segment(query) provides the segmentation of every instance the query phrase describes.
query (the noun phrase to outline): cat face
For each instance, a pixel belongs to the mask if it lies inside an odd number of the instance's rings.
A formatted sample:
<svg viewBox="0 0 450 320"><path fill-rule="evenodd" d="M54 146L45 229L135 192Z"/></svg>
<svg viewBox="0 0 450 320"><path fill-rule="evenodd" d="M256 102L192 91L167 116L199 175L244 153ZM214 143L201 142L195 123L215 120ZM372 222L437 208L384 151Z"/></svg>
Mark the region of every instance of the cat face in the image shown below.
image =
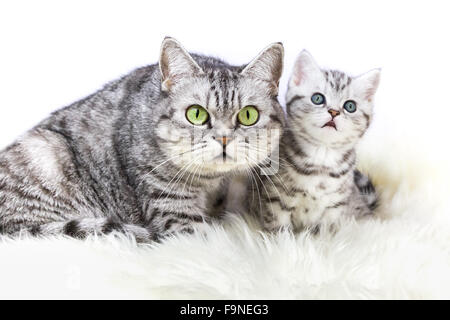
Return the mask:
<svg viewBox="0 0 450 320"><path fill-rule="evenodd" d="M321 70L308 52L303 51L299 56L296 62L293 74L290 80L287 95L287 110L292 129L307 142L323 145L333 148L344 148L353 146L363 135L369 126L373 113L373 98L379 83L380 70L376 69L357 77L351 77L342 72L330 70Z"/></svg>
<svg viewBox="0 0 450 320"><path fill-rule="evenodd" d="M277 100L278 84L282 69L283 49L282 45L277 43L268 47L256 58L244 68L230 66L220 60L188 54L175 40L169 38L163 42L160 64L162 79L162 88L167 95L164 101L163 113L155 129L156 134L159 138L160 149L167 152L167 157L174 157L174 162L192 172L225 172L237 170L245 170L259 165L276 151L284 120L282 110Z"/></svg>

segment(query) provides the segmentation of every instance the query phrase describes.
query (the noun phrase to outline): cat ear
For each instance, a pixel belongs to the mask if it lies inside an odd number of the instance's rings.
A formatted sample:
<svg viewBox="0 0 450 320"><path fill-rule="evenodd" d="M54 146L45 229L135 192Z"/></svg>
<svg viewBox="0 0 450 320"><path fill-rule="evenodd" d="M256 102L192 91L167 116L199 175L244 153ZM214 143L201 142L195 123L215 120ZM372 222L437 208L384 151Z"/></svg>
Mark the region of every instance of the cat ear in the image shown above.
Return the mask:
<svg viewBox="0 0 450 320"><path fill-rule="evenodd" d="M281 42L277 42L279 43L274 43L268 46L241 71L241 75L257 78L270 83L274 91L274 95L278 93L278 87L280 78L281 78L283 67L284 48Z"/></svg>
<svg viewBox="0 0 450 320"><path fill-rule="evenodd" d="M290 80L290 85L298 86L309 77L319 74L321 74L321 70L315 61L312 56L307 50L303 50L298 56L294 66L294 70Z"/></svg>
<svg viewBox="0 0 450 320"><path fill-rule="evenodd" d="M370 71L359 76L354 79L354 83L353 85L357 91L362 92L363 96L366 100L371 101L376 92L379 85L381 69L374 69Z"/></svg>
<svg viewBox="0 0 450 320"><path fill-rule="evenodd" d="M182 77L191 77L198 74L202 74L204 72L187 51L183 48L179 42L172 38L166 37L162 43L159 64L160 70L162 77L162 88L164 91L168 91L172 85L177 83Z"/></svg>

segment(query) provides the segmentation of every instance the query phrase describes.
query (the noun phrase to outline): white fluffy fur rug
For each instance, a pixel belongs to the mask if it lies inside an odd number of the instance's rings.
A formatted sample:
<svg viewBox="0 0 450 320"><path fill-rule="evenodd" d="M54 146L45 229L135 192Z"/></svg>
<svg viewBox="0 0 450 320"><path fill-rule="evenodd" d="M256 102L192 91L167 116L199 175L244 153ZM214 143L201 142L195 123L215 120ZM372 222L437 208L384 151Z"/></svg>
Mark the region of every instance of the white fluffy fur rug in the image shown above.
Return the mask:
<svg viewBox="0 0 450 320"><path fill-rule="evenodd" d="M450 298L450 234L449 177L448 162L432 152L404 139L396 139L399 143L391 143L392 139L367 138L360 151L360 168L370 174L381 192L382 204L375 219L345 223L336 235L313 236L306 234L293 236L285 232L274 236L261 234L238 216L229 219L225 226L210 227L206 237L199 235L174 237L158 245L139 246L124 237L91 238L85 241L64 238L11 240L6 238L0 239L0 298L135 298L278 299L350 299L397 299Z"/></svg>

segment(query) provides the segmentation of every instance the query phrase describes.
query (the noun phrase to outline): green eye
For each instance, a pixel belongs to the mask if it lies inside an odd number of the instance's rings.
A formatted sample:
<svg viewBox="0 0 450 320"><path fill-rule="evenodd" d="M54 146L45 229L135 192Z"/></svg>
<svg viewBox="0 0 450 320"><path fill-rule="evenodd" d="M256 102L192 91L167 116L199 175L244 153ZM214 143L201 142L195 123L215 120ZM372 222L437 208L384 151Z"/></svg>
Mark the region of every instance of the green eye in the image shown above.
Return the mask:
<svg viewBox="0 0 450 320"><path fill-rule="evenodd" d="M351 100L345 102L343 107L347 112L352 113L356 111L356 102L355 102Z"/></svg>
<svg viewBox="0 0 450 320"><path fill-rule="evenodd" d="M198 105L192 105L187 109L186 113L186 117L189 122L195 125L202 125L208 121L209 117L209 115L207 111L202 107Z"/></svg>
<svg viewBox="0 0 450 320"><path fill-rule="evenodd" d="M324 95L323 95L320 93L316 93L312 95L311 100L314 104L319 105L323 104L325 103L325 99Z"/></svg>
<svg viewBox="0 0 450 320"><path fill-rule="evenodd" d="M249 126L254 125L259 119L259 113L257 109L253 106L247 106L245 107L239 111L238 116L238 120L242 125Z"/></svg>

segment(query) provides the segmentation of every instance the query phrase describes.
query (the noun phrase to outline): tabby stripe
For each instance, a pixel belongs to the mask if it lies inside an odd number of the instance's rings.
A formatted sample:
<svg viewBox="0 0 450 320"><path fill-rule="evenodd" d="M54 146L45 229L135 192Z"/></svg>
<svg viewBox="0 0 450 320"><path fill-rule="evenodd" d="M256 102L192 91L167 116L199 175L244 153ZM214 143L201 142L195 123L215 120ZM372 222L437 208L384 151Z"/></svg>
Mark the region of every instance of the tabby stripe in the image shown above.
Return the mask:
<svg viewBox="0 0 450 320"><path fill-rule="evenodd" d="M290 147L294 153L296 155L302 157L306 157L306 154L301 147L291 130L288 130L285 135L285 139L283 140L290 139L290 141L286 141L287 147Z"/></svg>
<svg viewBox="0 0 450 320"><path fill-rule="evenodd" d="M362 111L362 113L366 120L367 124L367 126L370 122L370 118L368 114L366 112Z"/></svg>
<svg viewBox="0 0 450 320"><path fill-rule="evenodd" d="M353 165L349 165L348 167L339 172L331 172L330 171L329 176L333 178L338 178L342 177L342 176L347 174L349 171L353 169Z"/></svg>
<svg viewBox="0 0 450 320"><path fill-rule="evenodd" d="M170 193L163 190L160 190L156 189L150 194L150 198L155 199L167 199L182 200L193 199L194 197L195 196L189 195L179 195L174 193Z"/></svg>
<svg viewBox="0 0 450 320"><path fill-rule="evenodd" d="M292 192L292 195L299 194L299 193L303 195L305 197L307 195L307 191L305 190L293 187L290 191Z"/></svg>
<svg viewBox="0 0 450 320"><path fill-rule="evenodd" d="M378 199L375 199L375 200L368 204L369 209L371 210L375 210L378 206L379 204Z"/></svg>
<svg viewBox="0 0 450 320"><path fill-rule="evenodd" d="M346 201L340 201L342 202L335 203L335 204L331 206L327 206L326 209L334 209L339 207L348 205L348 202Z"/></svg>
<svg viewBox="0 0 450 320"><path fill-rule="evenodd" d="M321 145L322 143L318 140L305 132L301 130L302 131L297 132L297 133L300 137L301 138L312 145Z"/></svg>
<svg viewBox="0 0 450 320"><path fill-rule="evenodd" d="M228 101L229 95L229 91L224 88L223 89L223 104L224 108L228 108ZM224 85L225 88L226 84L226 82Z"/></svg>
<svg viewBox="0 0 450 320"><path fill-rule="evenodd" d="M169 219L165 222L164 227L165 230L169 230L171 226L175 224L175 223L180 224L180 222L176 219L171 218Z"/></svg>
<svg viewBox="0 0 450 320"><path fill-rule="evenodd" d="M294 97L289 100L286 104L287 108L291 108L290 107L293 103L297 101L306 98L303 96L295 95Z"/></svg>
<svg viewBox="0 0 450 320"><path fill-rule="evenodd" d="M80 168L84 168L76 156L78 153L75 149L72 143L71 144L72 138L64 133L60 131L50 127L44 127L44 129L62 136L66 141L67 142L67 146L71 154L71 159L74 163L75 171L79 179L82 179L82 175L80 172ZM85 199L91 206L93 208L97 207L96 203L86 195L85 194ZM93 178L91 174L88 170L84 171L87 172L91 178ZM101 199L101 204L106 205L105 204ZM98 193L97 196L98 198ZM105 209L106 210L107 206Z"/></svg>
<svg viewBox="0 0 450 320"><path fill-rule="evenodd" d="M0 191L0 195L3 195L3 201L6 201L8 197L14 197L14 195L18 195L18 198L24 199L32 203L36 202L36 203L44 205L42 209L52 208L52 209L56 210L77 211L72 207L63 207L61 202L59 204L57 200L51 203L48 200L41 196L28 193L24 193L20 188L12 189L9 185L8 187ZM7 205L7 203L3 203L3 205ZM59 200L56 196L55 199ZM16 209L15 205L13 209ZM60 212L63 213L63 211Z"/></svg>
<svg viewBox="0 0 450 320"><path fill-rule="evenodd" d="M314 170L307 170L304 168L297 166L295 162L292 158L293 157L289 156L286 152L286 159L294 170L298 173L302 175L317 175L318 173L318 171Z"/></svg>
<svg viewBox="0 0 450 320"><path fill-rule="evenodd" d="M270 205L273 202L279 203L280 206L282 210L292 212L293 210L294 212L296 208L294 207L289 207L283 203L281 199L278 197L270 197L265 200L270 202Z"/></svg>
<svg viewBox="0 0 450 320"><path fill-rule="evenodd" d="M204 217L201 216L196 214L192 214L192 215L181 212L168 211L164 211L161 215L162 218L169 217L174 217L197 222L202 222L204 221Z"/></svg>
<svg viewBox="0 0 450 320"><path fill-rule="evenodd" d="M367 185L363 186L358 186L360 193L365 195L375 193L375 189L371 182L369 181Z"/></svg>
<svg viewBox="0 0 450 320"><path fill-rule="evenodd" d="M209 106L210 98L210 91L208 91L206 97L206 103L205 107L207 108Z"/></svg>
<svg viewBox="0 0 450 320"><path fill-rule="evenodd" d="M144 213L146 214L146 218L147 218L146 224L150 226L152 224L156 217L160 217L161 215L161 211L157 208L152 208L150 215L149 217L146 210Z"/></svg>
<svg viewBox="0 0 450 320"><path fill-rule="evenodd" d="M144 169L149 170L147 171L151 172L151 176L149 177L156 178L160 181L167 183L171 181L164 176L161 176L158 171L156 171L154 167L150 165L149 165L144 168Z"/></svg>
<svg viewBox="0 0 450 320"><path fill-rule="evenodd" d="M49 214L53 214L53 218L61 219L62 218L66 218L67 216L62 212L54 209L48 208L43 208L42 206L36 205L31 205L31 204L25 207L21 207L22 210L19 211L17 208L12 208L10 209L14 210L14 214L19 212L23 214L28 213L32 213L33 217L29 217L29 219L38 218L49 218ZM8 206L5 207L8 208Z"/></svg>
<svg viewBox="0 0 450 320"><path fill-rule="evenodd" d="M339 162L339 164L344 164L355 156L354 150L352 149L351 149L347 151L343 156Z"/></svg>
<svg viewBox="0 0 450 320"><path fill-rule="evenodd" d="M5 182L1 185L1 189L4 189L10 192L17 193L21 196L27 199L32 199L38 201L42 200L50 205L48 206L54 206L54 204L47 201L47 199L43 199L42 195L34 195L29 193L25 194L20 188L14 187L14 188ZM75 207L65 199L60 197L55 196L52 192L33 179L34 185L35 185L40 187L40 191L50 199L56 199L64 204L69 207L69 209L75 210ZM0 165L2 165L1 169L5 169L6 173L4 178L13 179L17 186L23 183L25 177L18 176L16 173L12 171L10 167L8 162L2 163ZM57 205L62 206L58 202ZM63 209L68 209L67 207Z"/></svg>
<svg viewBox="0 0 450 320"><path fill-rule="evenodd" d="M168 120L172 119L171 118L167 113L163 113L165 114L162 114L157 122L157 124L158 124L163 121ZM131 132L130 133L131 135Z"/></svg>
<svg viewBox="0 0 450 320"><path fill-rule="evenodd" d="M29 230L29 232L30 232L32 236L36 236L40 234L41 233L41 229L40 225L34 225L36 226L32 226Z"/></svg>
<svg viewBox="0 0 450 320"><path fill-rule="evenodd" d="M217 91L215 91L214 94L215 94L216 102L216 108L219 108L220 102L219 96L219 92Z"/></svg>
<svg viewBox="0 0 450 320"><path fill-rule="evenodd" d="M81 239L86 237L86 232L82 231L77 220L72 220L65 224L63 228L63 233L68 236Z"/></svg>
<svg viewBox="0 0 450 320"><path fill-rule="evenodd" d="M231 100L231 109L234 110L234 103L235 93L235 89L233 88Z"/></svg>
<svg viewBox="0 0 450 320"><path fill-rule="evenodd" d="M282 124L282 122L277 115L273 114L272 114L269 116L272 121L277 122L281 124Z"/></svg>
<svg viewBox="0 0 450 320"><path fill-rule="evenodd" d="M103 233L107 234L112 232L113 231L123 231L123 225L119 222L112 218L109 218L103 226L102 229L102 233Z"/></svg>

